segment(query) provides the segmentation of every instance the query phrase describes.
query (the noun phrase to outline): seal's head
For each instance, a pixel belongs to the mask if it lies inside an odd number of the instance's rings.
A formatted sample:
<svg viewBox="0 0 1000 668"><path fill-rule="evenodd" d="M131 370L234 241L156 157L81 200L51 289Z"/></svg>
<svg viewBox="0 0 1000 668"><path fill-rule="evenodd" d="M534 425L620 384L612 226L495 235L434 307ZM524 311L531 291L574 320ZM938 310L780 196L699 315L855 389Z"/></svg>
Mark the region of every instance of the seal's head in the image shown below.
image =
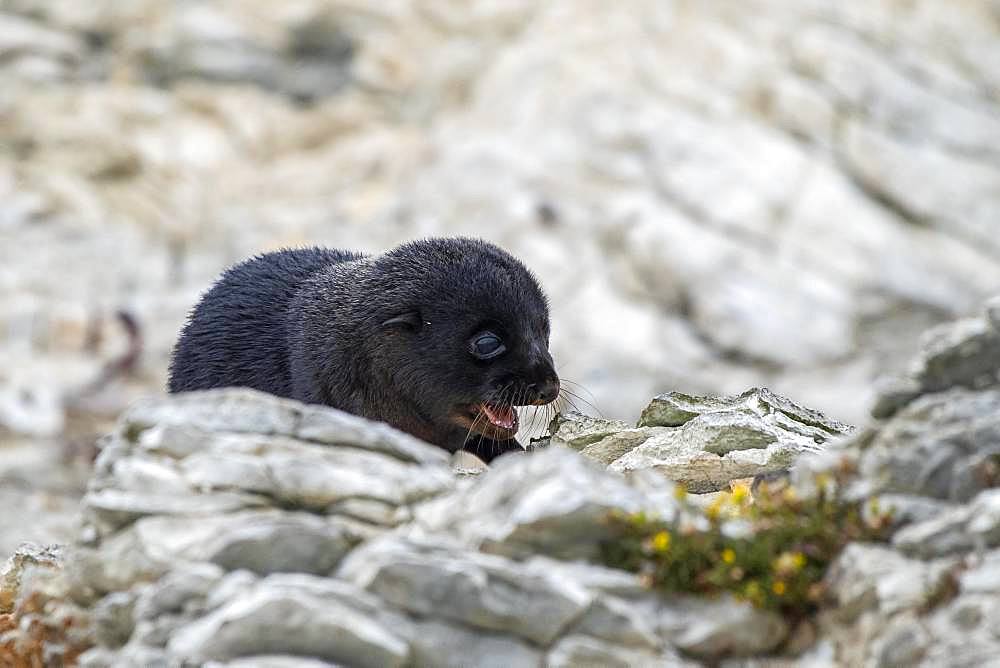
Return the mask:
<svg viewBox="0 0 1000 668"><path fill-rule="evenodd" d="M392 312L379 313L381 331L393 345L380 346L384 358L376 361L398 392L433 430L426 438L439 443L450 439L446 434L478 434L497 441L513 439L518 429L517 406L550 404L559 394L559 381L548 347L550 330L547 301L535 278L518 260L496 246L478 239L426 239L401 246L375 260L387 298L378 300L394 307Z"/></svg>

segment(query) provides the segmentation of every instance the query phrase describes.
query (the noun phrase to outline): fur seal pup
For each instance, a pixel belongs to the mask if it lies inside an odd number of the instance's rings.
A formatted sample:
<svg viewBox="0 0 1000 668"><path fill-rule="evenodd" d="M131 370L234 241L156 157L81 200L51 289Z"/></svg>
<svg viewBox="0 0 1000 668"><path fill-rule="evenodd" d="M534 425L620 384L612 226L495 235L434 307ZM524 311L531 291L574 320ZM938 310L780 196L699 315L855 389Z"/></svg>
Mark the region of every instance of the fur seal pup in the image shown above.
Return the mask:
<svg viewBox="0 0 1000 668"><path fill-rule="evenodd" d="M240 385L309 403L323 404L386 423L452 452L464 448L487 462L505 452L523 450L514 437L519 427L516 406L548 404L559 395L559 381L548 348L550 330L547 301L532 273L510 254L487 242L466 238L433 238L407 243L378 256L321 248L283 250L254 257L227 270L194 307L174 349L170 367L169 392L178 392Z"/></svg>

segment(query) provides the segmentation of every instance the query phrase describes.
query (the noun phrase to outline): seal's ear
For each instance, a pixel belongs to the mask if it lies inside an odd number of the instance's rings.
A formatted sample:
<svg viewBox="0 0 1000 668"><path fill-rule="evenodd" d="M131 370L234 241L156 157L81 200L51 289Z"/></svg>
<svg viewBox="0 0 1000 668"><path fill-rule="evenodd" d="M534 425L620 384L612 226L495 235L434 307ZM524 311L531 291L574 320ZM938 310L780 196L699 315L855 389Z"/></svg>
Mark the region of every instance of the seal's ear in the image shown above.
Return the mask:
<svg viewBox="0 0 1000 668"><path fill-rule="evenodd" d="M409 311L389 319L382 323L382 327L386 329L399 328L415 332L421 329L425 322L418 311Z"/></svg>

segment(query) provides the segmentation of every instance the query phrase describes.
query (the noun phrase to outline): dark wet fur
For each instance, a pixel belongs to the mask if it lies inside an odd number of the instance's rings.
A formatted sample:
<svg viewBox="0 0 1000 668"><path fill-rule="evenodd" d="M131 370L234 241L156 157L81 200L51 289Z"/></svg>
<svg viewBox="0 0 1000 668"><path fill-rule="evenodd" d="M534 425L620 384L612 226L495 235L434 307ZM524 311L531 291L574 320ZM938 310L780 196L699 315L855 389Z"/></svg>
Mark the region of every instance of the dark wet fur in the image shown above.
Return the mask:
<svg viewBox="0 0 1000 668"><path fill-rule="evenodd" d="M451 451L465 449L488 461L503 453L522 449L515 439L499 441L480 436L446 419L457 405L490 401L520 405L539 400L539 386L557 379L548 350L549 324L546 299L534 278L520 262L496 246L473 239L430 239L408 243L378 257L318 248L279 251L256 257L227 270L196 306L174 350L168 390L175 392L241 385L306 402L324 404L387 423ZM469 338L484 328L499 330L509 350L493 361L476 360L468 353Z"/></svg>

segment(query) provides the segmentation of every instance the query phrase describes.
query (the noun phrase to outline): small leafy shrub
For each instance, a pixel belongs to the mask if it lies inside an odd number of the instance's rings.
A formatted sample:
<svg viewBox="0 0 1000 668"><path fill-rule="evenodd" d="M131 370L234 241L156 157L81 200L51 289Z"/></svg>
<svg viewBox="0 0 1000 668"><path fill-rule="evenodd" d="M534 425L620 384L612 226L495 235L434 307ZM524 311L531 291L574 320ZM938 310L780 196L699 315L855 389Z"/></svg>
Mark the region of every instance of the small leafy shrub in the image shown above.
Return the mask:
<svg viewBox="0 0 1000 668"><path fill-rule="evenodd" d="M729 593L756 606L796 617L816 609L824 594L822 580L829 565L848 542L884 540L889 531L890 515L880 511L873 500L866 514L861 504L844 501L838 492L840 485L823 473L817 480L818 494L802 499L788 483L762 484L752 499L748 485L737 485L729 492L722 493L704 510L695 509L681 488L677 495L685 507L684 518L671 524L643 514L613 514L607 518L616 536L603 546L606 564L640 574L648 585L668 593L712 594Z"/></svg>

